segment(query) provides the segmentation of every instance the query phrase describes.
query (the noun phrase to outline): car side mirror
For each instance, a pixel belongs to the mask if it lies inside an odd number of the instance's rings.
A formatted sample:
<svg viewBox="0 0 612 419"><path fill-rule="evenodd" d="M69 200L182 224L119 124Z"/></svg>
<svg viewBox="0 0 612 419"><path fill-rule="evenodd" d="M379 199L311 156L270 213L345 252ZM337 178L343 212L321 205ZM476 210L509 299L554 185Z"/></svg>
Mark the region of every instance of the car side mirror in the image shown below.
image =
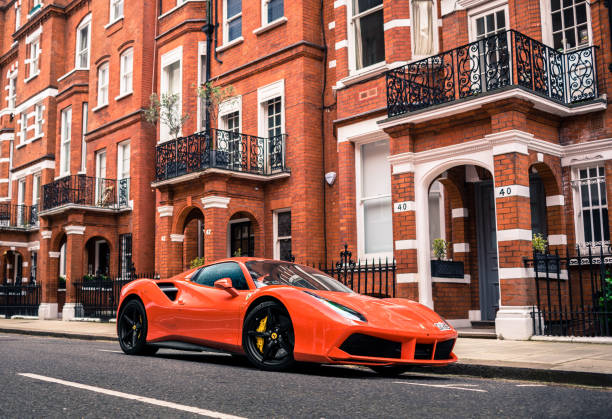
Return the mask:
<svg viewBox="0 0 612 419"><path fill-rule="evenodd" d="M234 297L238 295L238 291L233 287L232 280L229 278L223 278L214 282L214 287L217 289L224 290Z"/></svg>

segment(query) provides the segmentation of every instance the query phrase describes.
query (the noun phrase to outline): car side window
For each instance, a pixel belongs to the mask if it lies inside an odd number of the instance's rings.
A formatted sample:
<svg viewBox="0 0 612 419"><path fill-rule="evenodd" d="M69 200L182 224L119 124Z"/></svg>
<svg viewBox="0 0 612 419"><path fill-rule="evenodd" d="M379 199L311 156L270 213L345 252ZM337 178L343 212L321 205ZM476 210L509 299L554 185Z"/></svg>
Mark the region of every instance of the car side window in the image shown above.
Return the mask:
<svg viewBox="0 0 612 419"><path fill-rule="evenodd" d="M192 281L201 285L212 287L214 287L214 282L223 278L231 278L233 287L238 290L248 290L247 281L238 263L232 262L224 262L209 266L202 269L195 275Z"/></svg>

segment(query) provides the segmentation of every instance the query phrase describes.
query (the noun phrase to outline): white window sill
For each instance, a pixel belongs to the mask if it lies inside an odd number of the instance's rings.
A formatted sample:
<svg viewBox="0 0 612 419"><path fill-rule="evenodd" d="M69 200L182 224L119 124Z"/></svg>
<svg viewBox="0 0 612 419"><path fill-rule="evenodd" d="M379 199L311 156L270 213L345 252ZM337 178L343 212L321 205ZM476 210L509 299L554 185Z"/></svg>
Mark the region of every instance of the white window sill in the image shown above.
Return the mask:
<svg viewBox="0 0 612 419"><path fill-rule="evenodd" d="M107 107L108 105L108 103L103 104L99 105L91 110L93 111L91 112L96 112L102 109Z"/></svg>
<svg viewBox="0 0 612 419"><path fill-rule="evenodd" d="M126 92L114 98L116 102L122 99L132 95L133 93L133 91L128 91L130 92Z"/></svg>
<svg viewBox="0 0 612 419"><path fill-rule="evenodd" d="M380 74L388 70L388 67L385 61L357 70L351 70L350 75L338 81L335 87L333 88L338 89L357 83L366 79Z"/></svg>
<svg viewBox="0 0 612 419"><path fill-rule="evenodd" d="M228 43L216 48L216 52L222 52L235 46L242 43L244 40L245 39L241 36Z"/></svg>
<svg viewBox="0 0 612 419"><path fill-rule="evenodd" d="M158 20L160 20L173 13L177 10L189 3L192 2L200 2L204 0L187 0L182 3L177 5L171 9L164 13L158 17Z"/></svg>
<svg viewBox="0 0 612 419"><path fill-rule="evenodd" d="M278 19L254 30L253 31L254 34L259 35L284 24L288 21L287 17L284 16Z"/></svg>
<svg viewBox="0 0 612 419"><path fill-rule="evenodd" d="M89 67L85 68L76 68L76 67L71 70L57 79L57 82L61 82L63 80L67 78L71 75L78 71L89 71Z"/></svg>
<svg viewBox="0 0 612 419"><path fill-rule="evenodd" d="M124 18L124 16L122 16L110 22L104 26L104 29L107 29L117 23L123 20Z"/></svg>
<svg viewBox="0 0 612 419"><path fill-rule="evenodd" d="M27 83L36 78L40 73L40 70L39 72L35 74L28 77L29 78L24 79L24 83Z"/></svg>

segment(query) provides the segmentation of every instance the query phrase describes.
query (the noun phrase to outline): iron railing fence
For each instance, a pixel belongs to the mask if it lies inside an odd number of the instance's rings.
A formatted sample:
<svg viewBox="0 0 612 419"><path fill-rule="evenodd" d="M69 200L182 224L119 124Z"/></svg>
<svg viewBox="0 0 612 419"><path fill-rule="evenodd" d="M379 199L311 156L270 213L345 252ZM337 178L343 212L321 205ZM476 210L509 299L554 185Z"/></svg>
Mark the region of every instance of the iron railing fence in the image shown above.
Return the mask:
<svg viewBox="0 0 612 419"><path fill-rule="evenodd" d="M128 178L118 180L103 178L98 178L82 175L71 175L56 180L43 186L43 203L42 210L45 211L70 204L116 210L129 207L129 199L130 179Z"/></svg>
<svg viewBox="0 0 612 419"><path fill-rule="evenodd" d="M159 274L151 272L152 273L129 273L123 276L116 277L103 275L95 276L86 275L82 281L74 283L76 294L76 302L81 304L83 309L82 316L86 318L98 318L104 320L108 320L116 317L119 299L122 287L134 280L142 278L159 278Z"/></svg>
<svg viewBox="0 0 612 419"><path fill-rule="evenodd" d="M454 49L387 71L386 75L388 116L392 117L438 105L472 97L512 86L520 87L566 106L598 98L598 85L596 51L596 46L586 47L567 52L560 52L514 30L507 30Z"/></svg>
<svg viewBox="0 0 612 419"><path fill-rule="evenodd" d="M317 269L331 276L349 288L358 293L379 298L395 298L396 294L396 264L395 260L384 259L360 260L355 262L352 258L352 252L348 250L348 246L346 244L344 249L340 254L340 260L329 265L322 264L304 263L307 265Z"/></svg>
<svg viewBox="0 0 612 419"><path fill-rule="evenodd" d="M525 266L533 270L535 277L534 291L536 300L532 310L534 332L537 335L568 336L582 336L586 337L603 336L612 336L612 255L609 243L590 244L583 247L577 247L575 251L567 251L566 255L552 254L534 254L531 259L525 259Z"/></svg>
<svg viewBox="0 0 612 419"><path fill-rule="evenodd" d="M2 203L0 206L0 228L30 228L38 226L39 222L38 215L38 205L34 205L30 206L26 205L15 205L7 203Z"/></svg>
<svg viewBox="0 0 612 419"><path fill-rule="evenodd" d="M287 135L283 134L267 138L223 130L212 129L208 132L204 131L163 143L156 147L156 180L160 181L170 179L187 174L199 172L210 168L214 168L260 175L270 175L289 171L285 164L286 144Z"/></svg>
<svg viewBox="0 0 612 419"><path fill-rule="evenodd" d="M7 318L18 315L25 316L37 316L41 298L41 289L40 285L32 284L0 284L0 316Z"/></svg>

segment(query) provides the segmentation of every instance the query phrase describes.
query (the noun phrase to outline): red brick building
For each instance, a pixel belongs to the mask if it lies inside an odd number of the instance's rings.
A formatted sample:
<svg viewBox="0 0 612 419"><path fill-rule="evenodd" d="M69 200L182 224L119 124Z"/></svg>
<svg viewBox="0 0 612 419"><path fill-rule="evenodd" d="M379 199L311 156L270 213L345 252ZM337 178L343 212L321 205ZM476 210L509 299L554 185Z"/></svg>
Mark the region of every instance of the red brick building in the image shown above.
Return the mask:
<svg viewBox="0 0 612 419"><path fill-rule="evenodd" d="M0 228L3 279L36 278L44 287L41 317L56 316L58 276L68 281L63 319L80 315L72 284L87 274L122 275L133 266L137 271L156 270L163 278L181 272L198 256L208 261L237 254L323 262L334 260L345 242L360 259L385 258L397 260L398 293L433 307L457 326L475 320L496 321L497 333L506 338L523 338L531 334L531 307L534 303L533 269L524 268L523 257L530 255L532 235L541 232L554 252L576 244L610 240L608 207L612 122L607 106L611 62L610 23L606 2L529 0L408 0L266 1L250 3L235 0L197 1L165 0L125 6L121 0L32 2L23 0L0 2L0 75L0 190L8 219ZM149 125L143 115L151 93L179 95L178 115L189 115L176 137L165 124ZM438 273L431 248L434 237L450 241L449 257L463 265L461 274ZM208 81L234 90L219 106L210 107L197 95L197 87Z"/></svg>

